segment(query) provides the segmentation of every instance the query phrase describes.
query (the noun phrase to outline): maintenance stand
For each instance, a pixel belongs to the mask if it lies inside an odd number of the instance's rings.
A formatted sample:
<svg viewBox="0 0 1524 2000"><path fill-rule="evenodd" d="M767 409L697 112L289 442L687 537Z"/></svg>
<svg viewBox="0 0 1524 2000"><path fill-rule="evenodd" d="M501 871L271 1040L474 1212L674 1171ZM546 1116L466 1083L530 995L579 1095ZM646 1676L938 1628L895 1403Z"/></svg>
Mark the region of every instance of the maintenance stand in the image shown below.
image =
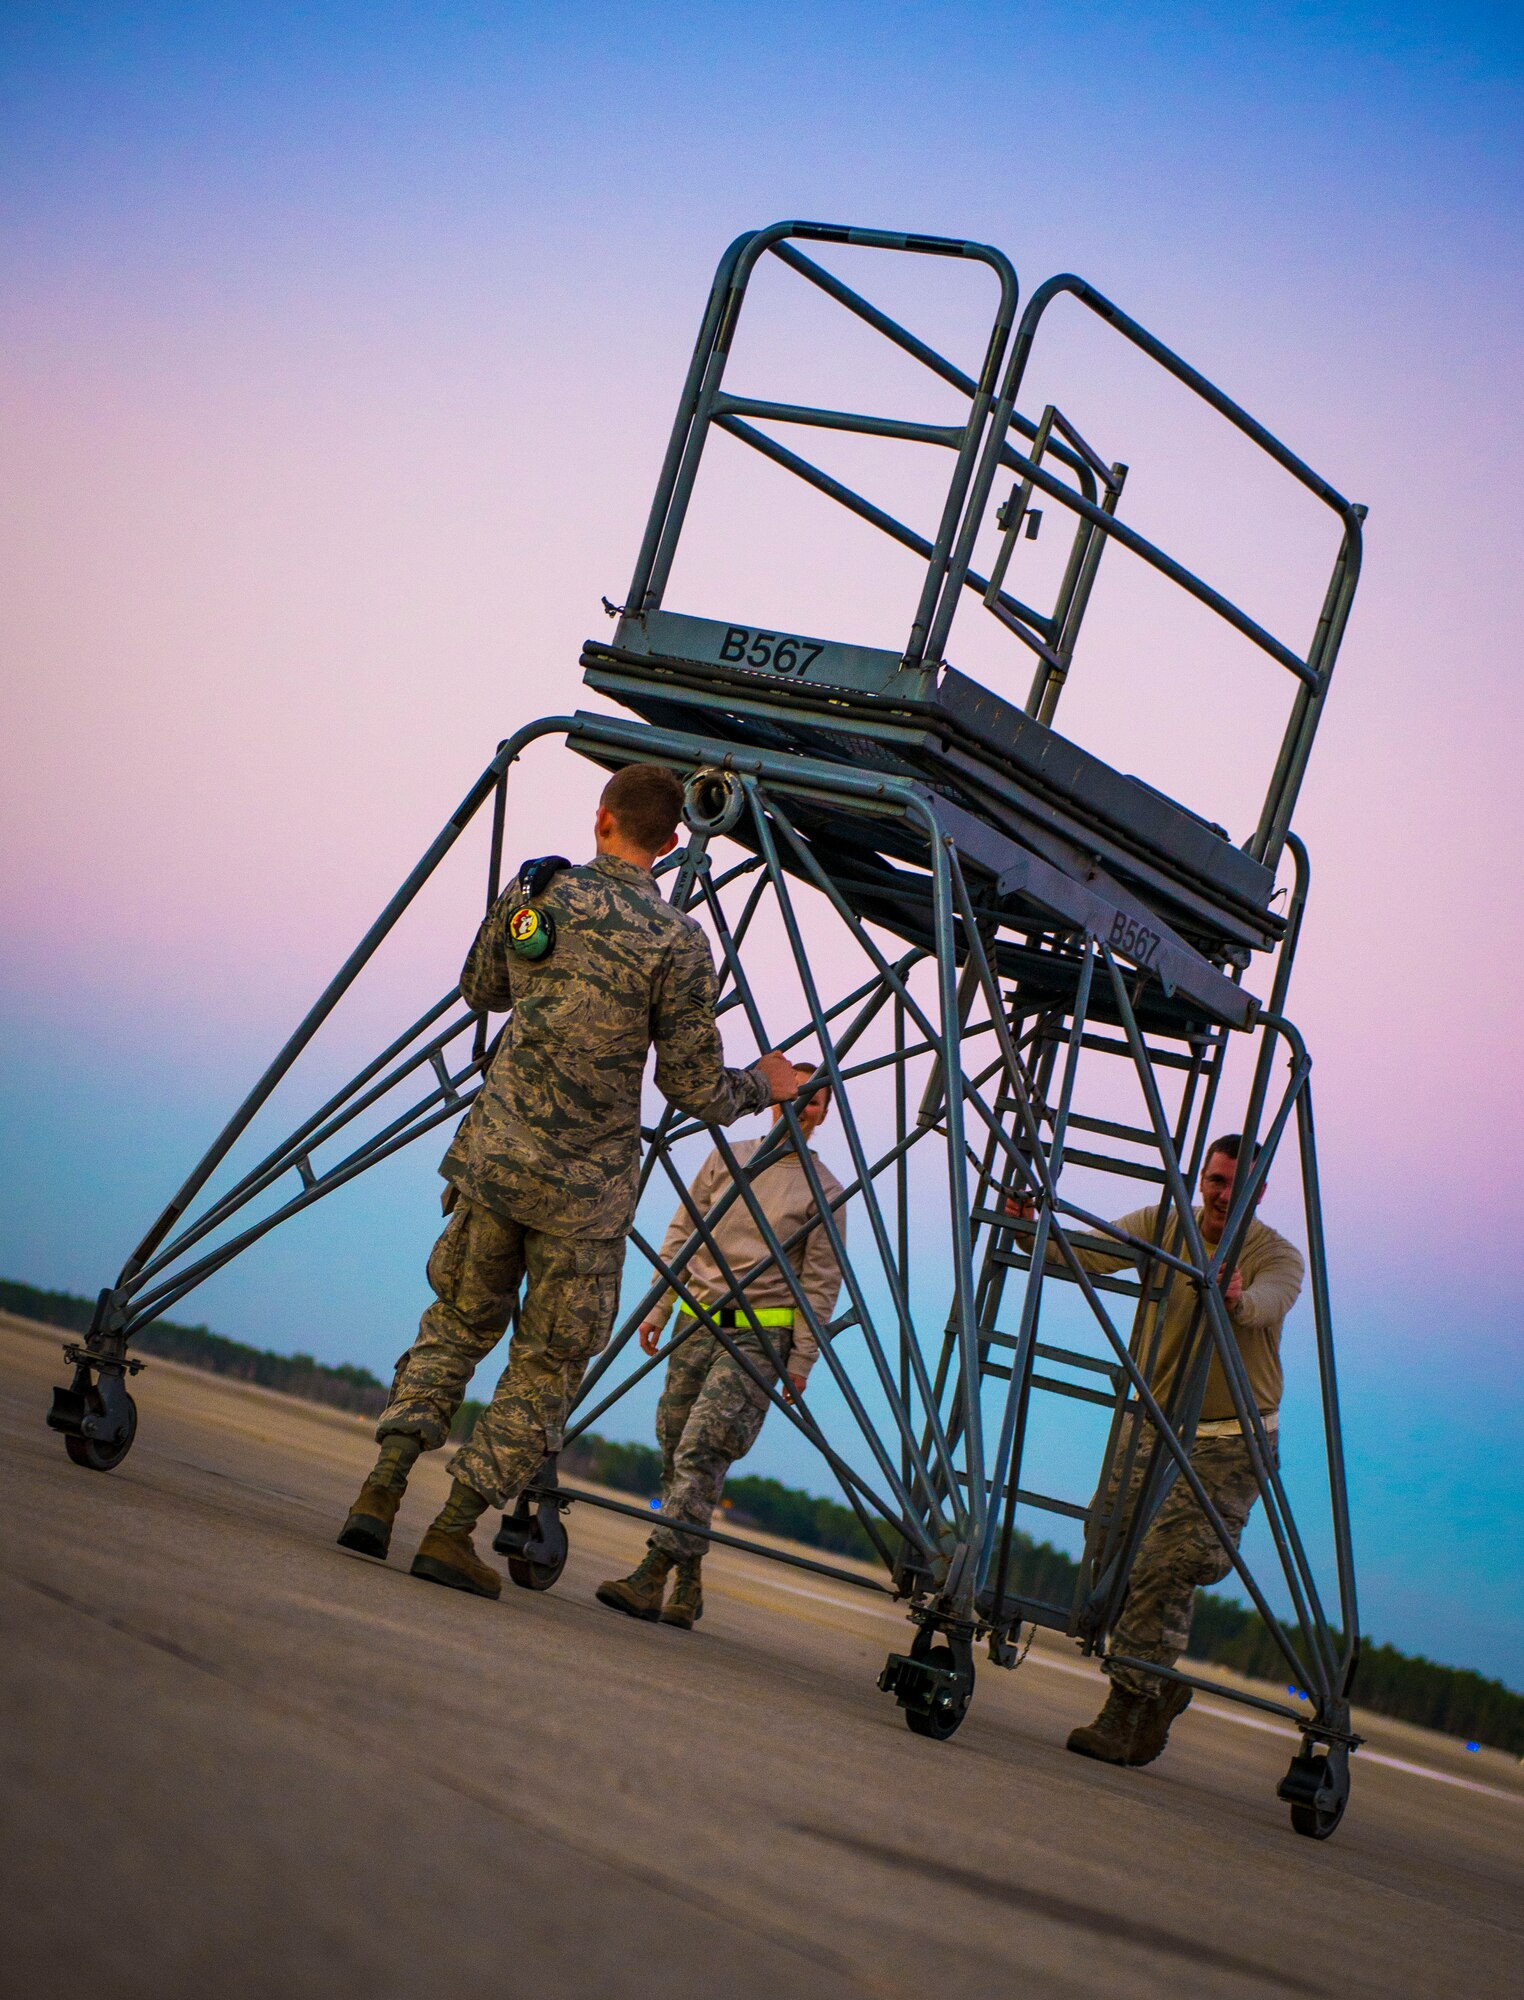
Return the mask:
<svg viewBox="0 0 1524 2000"><path fill-rule="evenodd" d="M815 1178L792 1107L745 1169L712 1129L735 1184L707 1218L688 1203L676 1151L705 1131L666 1106L645 1134L642 1192L668 1185L689 1208L693 1233L670 1267L638 1226L631 1239L653 1275L584 1380L567 1444L599 1422L699 1324L711 1330L830 1469L883 1565L882 1581L712 1529L708 1539L900 1598L915 1632L879 1678L920 1736L950 1738L972 1699L976 1643L999 1665L1020 1664L1022 1628L1050 1627L1104 1656L1143 1533L1176 1478L1190 1486L1284 1659L1293 1705L1174 1671L1166 1675L1290 1721L1302 1742L1279 1789L1298 1833L1327 1838L1348 1801L1357 1622L1308 1056L1285 1008L1309 875L1291 820L1357 583L1363 515L1210 382L1077 276L1051 278L1018 316L1017 275L999 250L956 240L788 221L737 238L717 270L633 577L610 637L584 646L585 682L638 719L585 712L533 721L510 737L134 1253L100 1306L49 1418L76 1464L104 1471L122 1462L135 1436L132 1335L275 1227L471 1106L495 1046L454 988L220 1194L209 1185L233 1147L478 811L491 808L488 906L503 886L511 767L540 739L555 738L602 767L660 761L687 778L686 843L665 865L671 900L706 923L723 966L722 1011L738 1012L758 1047L797 1050L831 1088L851 1166L838 1203L814 1190L845 1279L838 1317L819 1323L749 1185L788 1137ZM1215 413L1334 515L1338 550L1304 656L1118 516L1127 467L1105 461L1056 406L1025 416L1017 405L1045 314L1071 299ZM1101 558L1115 542L1289 674L1293 692L1272 777L1244 842L1054 731ZM904 647L887 649L671 611L665 595L713 432L743 443L911 552L922 578ZM1318 1546L1332 1549L1334 1602L1321 1587L1239 1355L1223 1292L1271 1167L1301 1187L1328 1475ZM957 394L960 421L934 424L747 397L728 385L726 368L761 259L777 260ZM786 1401L685 1283L700 1246L715 1254L737 1316L756 1271L732 1272L712 1244L713 1223L742 1200L817 1340L835 1395ZM983 265L996 298L977 376L960 369L799 247L805 243ZM792 426L939 446L951 467L927 537L778 440ZM1189 1461L1210 1363L1218 1359L1249 1443L1275 1562L1265 1585L1231 1542ZM496 1538L517 1584L550 1588L567 1559L563 1511L577 1501L652 1521L650 1511L561 1484L550 1460ZM1228 1228L1209 1254L1191 1202L1228 1060L1248 1051L1239 1171ZM1035 664L1021 707L947 664L954 615L972 594ZM1021 1522L1036 1514L1083 1524L1079 1586L1060 1604L1019 1589ZM1020 543L1038 533L1043 501L1073 525L1055 601L1035 609L1008 585ZM1195 1290L1193 1334L1166 1407L1149 1386L1151 1332L1169 1286ZM1145 1185L1161 1216L1152 1241L1126 1235L1081 1197L1112 1177ZM644 1314L670 1288L695 1314L648 1360L633 1341ZM1029 1467L1077 1463L1082 1476L1067 1495L1042 1491ZM987 576L973 568L977 541L994 523L999 537ZM1114 1500L1142 1459L1141 1499L1129 1516ZM836 1212L851 1204L850 1255ZM1086 1256L1125 1260L1098 1276ZM779 1367L774 1334L750 1321Z"/></svg>

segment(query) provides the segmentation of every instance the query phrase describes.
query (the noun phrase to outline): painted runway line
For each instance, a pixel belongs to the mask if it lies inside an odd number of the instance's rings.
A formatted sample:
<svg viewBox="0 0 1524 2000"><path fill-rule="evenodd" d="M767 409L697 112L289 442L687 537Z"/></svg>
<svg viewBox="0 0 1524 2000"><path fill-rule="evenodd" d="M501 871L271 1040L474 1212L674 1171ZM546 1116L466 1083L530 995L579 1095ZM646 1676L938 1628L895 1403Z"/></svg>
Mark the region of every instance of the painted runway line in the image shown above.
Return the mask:
<svg viewBox="0 0 1524 2000"><path fill-rule="evenodd" d="M1388 1769L1517 1804L1524 1804L1524 1793L1514 1792L1365 1748L1356 1754L1360 1764L1376 1764ZM830 1605L835 1608L903 1625L903 1615L859 1603L846 1597L736 1570L770 1589ZM1298 1733L1292 1726L1208 1702L1197 1702L1193 1711L1242 1727L1297 1740ZM1073 1662L1059 1660L1033 1650L1025 1663L1093 1681L1098 1678L1098 1670Z"/></svg>

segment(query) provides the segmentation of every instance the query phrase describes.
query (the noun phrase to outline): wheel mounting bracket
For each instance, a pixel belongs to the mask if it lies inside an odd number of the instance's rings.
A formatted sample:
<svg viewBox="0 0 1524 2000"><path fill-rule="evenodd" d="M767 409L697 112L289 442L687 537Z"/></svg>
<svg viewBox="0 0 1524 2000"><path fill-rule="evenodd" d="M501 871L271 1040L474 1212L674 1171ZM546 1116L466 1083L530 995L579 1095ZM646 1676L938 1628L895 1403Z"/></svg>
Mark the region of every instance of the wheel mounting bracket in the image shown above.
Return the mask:
<svg viewBox="0 0 1524 2000"><path fill-rule="evenodd" d="M900 1706L914 1713L927 1716L950 1711L956 1706L964 1691L964 1676L955 1668L939 1667L903 1654L890 1654L876 1684L882 1691L893 1694Z"/></svg>
<svg viewBox="0 0 1524 2000"><path fill-rule="evenodd" d="M132 1403L125 1386L125 1376L138 1372L145 1364L134 1358L95 1355L87 1348L72 1344L64 1349L65 1358L75 1369L73 1380L67 1388L55 1386L47 1426L66 1435L112 1446L128 1435L132 1425Z"/></svg>

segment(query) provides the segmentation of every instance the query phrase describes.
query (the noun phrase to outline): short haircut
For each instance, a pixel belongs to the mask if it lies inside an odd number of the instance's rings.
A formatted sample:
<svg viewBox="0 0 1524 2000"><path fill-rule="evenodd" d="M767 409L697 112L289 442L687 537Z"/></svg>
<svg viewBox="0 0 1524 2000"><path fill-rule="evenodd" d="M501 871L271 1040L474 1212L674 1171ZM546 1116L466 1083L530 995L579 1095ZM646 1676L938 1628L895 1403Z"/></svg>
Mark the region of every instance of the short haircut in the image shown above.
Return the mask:
<svg viewBox="0 0 1524 2000"><path fill-rule="evenodd" d="M1239 1158L1243 1141L1240 1133L1230 1133L1219 1136L1210 1143L1204 1156L1203 1165L1215 1155L1222 1154L1236 1162ZM1257 1161L1261 1149L1257 1145L1254 1150L1254 1157Z"/></svg>
<svg viewBox="0 0 1524 2000"><path fill-rule="evenodd" d="M654 853L664 847L677 828L683 811L684 789L676 774L665 765L631 764L617 771L609 780L601 794L600 805L610 812L624 837L642 849Z"/></svg>

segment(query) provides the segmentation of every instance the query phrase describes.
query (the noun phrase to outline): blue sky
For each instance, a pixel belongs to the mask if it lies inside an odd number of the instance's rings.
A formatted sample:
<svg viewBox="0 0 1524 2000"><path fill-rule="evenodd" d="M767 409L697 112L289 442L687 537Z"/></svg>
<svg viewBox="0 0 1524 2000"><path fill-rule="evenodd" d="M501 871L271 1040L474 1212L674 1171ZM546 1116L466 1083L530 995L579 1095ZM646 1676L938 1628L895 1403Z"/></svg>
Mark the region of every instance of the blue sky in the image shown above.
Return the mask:
<svg viewBox="0 0 1524 2000"><path fill-rule="evenodd" d="M8 1165L0 1271L94 1292L508 728L579 700L576 649L627 575L709 272L736 231L790 213L984 238L1014 257L1027 290L1055 269L1078 269L1195 360L1371 512L1366 577L1299 819L1317 872L1293 1004L1315 1054L1367 1624L1380 1636L1524 1682L1516 1214L1520 1192L1518 566L1505 490L1520 444L1521 47L1518 10L887 5L737 7L8 7L0 24L0 412L14 473L0 526L5 647L0 1122ZM409 1334L435 1218L432 1159L406 1158L233 1268L182 1310L231 1334L386 1369ZM1217 495L1114 376L1076 349L1106 423L1140 443L1130 490L1228 563L1302 587L1297 522L1211 519ZM444 889L342 1043L359 1051L459 956L474 891ZM588 799L545 779L535 822L578 842ZM811 1470L776 1424L753 1464L795 1479ZM736 557L760 603L774 545L762 534ZM1307 1393L1294 1322L1291 1406Z"/></svg>

